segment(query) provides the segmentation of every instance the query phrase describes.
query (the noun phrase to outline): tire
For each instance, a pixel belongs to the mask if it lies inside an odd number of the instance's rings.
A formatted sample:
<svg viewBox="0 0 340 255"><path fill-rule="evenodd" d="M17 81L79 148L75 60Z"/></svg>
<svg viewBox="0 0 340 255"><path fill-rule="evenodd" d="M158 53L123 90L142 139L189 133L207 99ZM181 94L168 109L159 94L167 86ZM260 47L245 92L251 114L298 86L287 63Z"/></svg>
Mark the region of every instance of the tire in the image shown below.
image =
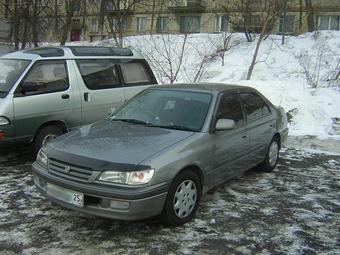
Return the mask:
<svg viewBox="0 0 340 255"><path fill-rule="evenodd" d="M194 216L197 210L198 206L201 196L202 191L200 179L195 172L187 170L175 177L175 178L169 189L167 197L161 216L161 220L166 224L172 226L176 226L181 225L191 220ZM184 192L184 197L183 195L181 192ZM182 201L178 199L181 197Z"/></svg>
<svg viewBox="0 0 340 255"><path fill-rule="evenodd" d="M268 148L265 160L264 161L262 164L260 164L261 169L265 171L266 172L272 172L275 168L279 159L280 142L277 136L274 136Z"/></svg>
<svg viewBox="0 0 340 255"><path fill-rule="evenodd" d="M63 134L63 130L59 127L54 125L48 125L50 126L43 127L36 136L34 142L33 147L34 145L34 150L35 154L37 154L41 147L52 140L59 136Z"/></svg>

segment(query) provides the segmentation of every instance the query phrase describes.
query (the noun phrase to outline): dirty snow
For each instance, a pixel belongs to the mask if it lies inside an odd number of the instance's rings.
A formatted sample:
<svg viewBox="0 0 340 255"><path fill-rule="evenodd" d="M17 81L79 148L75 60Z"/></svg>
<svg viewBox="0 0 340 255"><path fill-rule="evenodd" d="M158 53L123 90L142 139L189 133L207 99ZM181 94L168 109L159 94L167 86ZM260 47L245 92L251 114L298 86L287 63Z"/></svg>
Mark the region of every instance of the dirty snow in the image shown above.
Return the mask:
<svg viewBox="0 0 340 255"><path fill-rule="evenodd" d="M83 215L77 212L66 209L54 204L40 196L34 186L30 168L31 159L24 152L0 156L1 165L0 180L0 254L7 254L256 254L340 254L340 228L340 200L340 157L313 153L303 150L288 149L284 148L280 162L273 173L264 173L260 171L251 170L241 177L233 179L204 195L196 216L192 221L180 227L170 228L164 226L156 219L133 222L125 222Z"/></svg>

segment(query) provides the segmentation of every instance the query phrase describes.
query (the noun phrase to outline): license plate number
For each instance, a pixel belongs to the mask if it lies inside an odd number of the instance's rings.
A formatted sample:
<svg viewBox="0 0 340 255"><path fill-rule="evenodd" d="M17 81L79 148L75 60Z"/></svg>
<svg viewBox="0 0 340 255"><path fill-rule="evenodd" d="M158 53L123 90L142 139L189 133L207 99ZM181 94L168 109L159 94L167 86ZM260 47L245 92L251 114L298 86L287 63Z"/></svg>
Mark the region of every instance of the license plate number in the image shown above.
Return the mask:
<svg viewBox="0 0 340 255"><path fill-rule="evenodd" d="M84 194L71 190L61 187L55 185L50 183L48 183L47 186L47 195L62 201L68 203L81 207L84 207Z"/></svg>

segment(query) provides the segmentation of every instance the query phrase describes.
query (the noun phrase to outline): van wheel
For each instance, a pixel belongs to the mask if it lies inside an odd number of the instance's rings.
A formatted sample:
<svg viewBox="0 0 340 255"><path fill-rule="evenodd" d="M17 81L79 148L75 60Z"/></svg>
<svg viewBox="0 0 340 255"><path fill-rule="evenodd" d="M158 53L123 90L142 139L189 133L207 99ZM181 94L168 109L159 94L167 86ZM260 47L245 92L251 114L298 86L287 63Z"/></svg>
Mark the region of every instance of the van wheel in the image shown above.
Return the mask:
<svg viewBox="0 0 340 255"><path fill-rule="evenodd" d="M261 169L262 169L266 172L272 172L275 168L279 159L280 142L277 136L274 136L268 148L266 157L263 163L260 164Z"/></svg>
<svg viewBox="0 0 340 255"><path fill-rule="evenodd" d="M50 125L51 126L47 126L41 129L37 135L34 141L34 149L35 153L38 153L39 149L57 137L63 134L63 130L59 127L58 126Z"/></svg>
<svg viewBox="0 0 340 255"><path fill-rule="evenodd" d="M181 225L187 222L192 219L196 212L202 192L199 177L193 172L188 170L181 173L176 177L170 187L164 207L161 216L162 221L168 225L175 226Z"/></svg>

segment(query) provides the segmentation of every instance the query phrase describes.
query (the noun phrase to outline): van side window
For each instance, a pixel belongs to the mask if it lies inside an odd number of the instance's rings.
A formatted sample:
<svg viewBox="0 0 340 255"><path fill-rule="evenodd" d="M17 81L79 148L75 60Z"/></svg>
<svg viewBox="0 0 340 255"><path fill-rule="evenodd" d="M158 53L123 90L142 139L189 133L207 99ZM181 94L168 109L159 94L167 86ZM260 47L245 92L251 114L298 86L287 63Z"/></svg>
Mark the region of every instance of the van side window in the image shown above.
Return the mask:
<svg viewBox="0 0 340 255"><path fill-rule="evenodd" d="M16 96L21 94L21 88L22 84L27 83L33 83L37 84L37 90L30 92L26 92L24 96L56 92L68 90L69 86L69 81L67 72L66 61L62 60L56 60L58 61L53 60L53 61L37 61L23 80L20 85L15 92Z"/></svg>
<svg viewBox="0 0 340 255"><path fill-rule="evenodd" d="M133 61L133 62L126 63L122 63L121 66L122 71L124 80L126 85L131 86L140 84L141 85L152 84L153 82L152 78L150 75L148 70L145 65L141 62L137 61Z"/></svg>
<svg viewBox="0 0 340 255"><path fill-rule="evenodd" d="M116 61L108 59L107 60L76 60L77 65L80 72L83 80L87 88L91 90L106 89L122 87L122 84L119 77L117 66L118 65Z"/></svg>
<svg viewBox="0 0 340 255"><path fill-rule="evenodd" d="M246 111L248 120L256 119L257 118L263 115L270 113L270 110L263 99L259 96L254 93L241 93L241 98Z"/></svg>

